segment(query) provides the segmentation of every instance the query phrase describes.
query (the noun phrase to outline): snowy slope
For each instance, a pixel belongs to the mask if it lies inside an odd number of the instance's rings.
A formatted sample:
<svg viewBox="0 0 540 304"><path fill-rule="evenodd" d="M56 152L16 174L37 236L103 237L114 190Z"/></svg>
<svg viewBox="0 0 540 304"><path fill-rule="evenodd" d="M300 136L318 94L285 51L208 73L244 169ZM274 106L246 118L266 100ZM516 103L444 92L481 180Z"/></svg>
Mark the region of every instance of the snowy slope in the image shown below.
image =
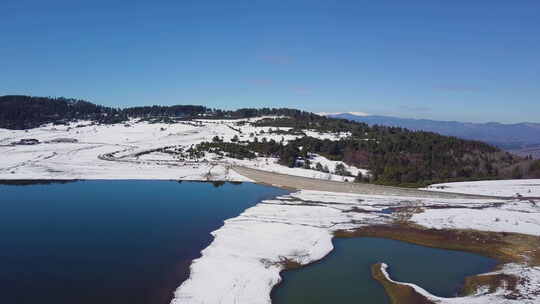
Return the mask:
<svg viewBox="0 0 540 304"><path fill-rule="evenodd" d="M211 141L215 135L228 142L237 135L241 141L253 141L255 138L287 142L295 139L300 135L282 135L269 132L271 128L254 126L250 123L262 118L239 120L202 120L172 124L140 122L133 120L125 124L103 125L95 125L88 121L78 121L66 126L54 126L50 124L30 130L0 130L0 179L159 179L248 181L228 168L233 164L240 164L250 167L283 173L342 181L353 179L306 169L285 167L278 164L276 159L268 158L259 158L251 161L212 157L212 155L196 160L180 160L169 154L153 150L173 146L185 149L204 141ZM320 133L307 130L310 136L335 140L348 136L348 133ZM333 170L337 163L318 156L314 156L317 161ZM36 145L11 145L23 139L36 139L41 142ZM350 172L357 173L360 169L347 166ZM76 142L54 142L62 139L76 140Z"/></svg>

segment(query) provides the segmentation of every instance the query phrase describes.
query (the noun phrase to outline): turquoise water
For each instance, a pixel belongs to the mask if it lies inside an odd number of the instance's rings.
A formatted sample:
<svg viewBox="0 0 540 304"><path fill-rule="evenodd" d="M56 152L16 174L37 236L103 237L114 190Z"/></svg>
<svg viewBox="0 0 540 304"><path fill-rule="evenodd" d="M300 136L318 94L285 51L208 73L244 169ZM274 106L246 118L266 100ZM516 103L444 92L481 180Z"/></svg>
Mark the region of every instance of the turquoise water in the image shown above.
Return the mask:
<svg viewBox="0 0 540 304"><path fill-rule="evenodd" d="M21 304L32 303L49 304L116 304L169 303L173 292L188 275L189 265L212 240L210 232L222 226L223 220L236 216L262 199L287 193L280 189L247 183L241 184L220 184L162 181L81 181L72 183L17 186L0 184L0 303Z"/></svg>
<svg viewBox="0 0 540 304"><path fill-rule="evenodd" d="M333 241L335 248L333 252L323 260L303 268L282 272L283 281L272 293L273 304L326 303L389 303L383 287L371 277L371 266L379 262L385 262L390 266L389 271L393 279L417 284L435 295L450 297L456 295L465 277L489 271L497 264L495 260L474 254L463 252L430 248L387 239L375 238L340 238Z"/></svg>

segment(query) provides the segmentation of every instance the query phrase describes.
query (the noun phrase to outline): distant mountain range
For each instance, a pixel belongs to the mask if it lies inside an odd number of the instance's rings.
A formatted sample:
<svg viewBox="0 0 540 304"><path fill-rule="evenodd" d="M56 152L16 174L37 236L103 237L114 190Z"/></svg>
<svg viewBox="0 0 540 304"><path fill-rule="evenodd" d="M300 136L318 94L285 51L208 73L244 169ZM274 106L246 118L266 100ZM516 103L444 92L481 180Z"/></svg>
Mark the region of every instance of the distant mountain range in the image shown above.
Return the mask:
<svg viewBox="0 0 540 304"><path fill-rule="evenodd" d="M330 114L320 113L330 117L346 119L354 121L363 122L372 125L396 126L414 130L430 131L445 135L458 137L466 139L478 140L486 142L507 150L537 149L540 150L540 123L527 123L505 124L492 122L488 123L471 123L452 121L442 121L423 119L416 119L402 118L387 116L369 115L362 113L354 112L356 113L334 113Z"/></svg>

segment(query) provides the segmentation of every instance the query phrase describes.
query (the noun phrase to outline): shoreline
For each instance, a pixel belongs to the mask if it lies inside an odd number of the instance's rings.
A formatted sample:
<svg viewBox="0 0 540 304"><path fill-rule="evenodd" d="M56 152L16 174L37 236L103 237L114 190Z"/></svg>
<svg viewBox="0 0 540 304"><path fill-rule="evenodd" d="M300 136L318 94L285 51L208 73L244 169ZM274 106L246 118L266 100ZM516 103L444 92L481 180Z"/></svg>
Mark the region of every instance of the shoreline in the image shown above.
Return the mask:
<svg viewBox="0 0 540 304"><path fill-rule="evenodd" d="M394 234L405 236L395 240L407 241L408 231L403 232L404 226L396 226L396 217L401 210L389 215L383 211L390 207L401 206L406 198L311 191L300 191L291 194L262 202L246 210L238 217L225 221L224 226L213 232L214 242L202 252L202 258L194 261L192 265L193 275L177 289L173 303L212 303L216 302L229 303L271 303L273 291L282 284L281 272L291 268L305 267L324 260L333 250L332 238L337 237L347 237L364 236L391 238L390 235L367 233L371 229L394 227ZM440 242L445 242L456 246L448 248L439 244L422 241L417 237L415 243L409 239L409 243L443 249L482 253L487 252L469 248L484 234L485 239L480 239L481 246L492 243L500 247L503 251L495 251L497 260L505 262L498 265L507 266L514 262L525 263L524 259L518 258L522 253L540 246L540 236L516 233L475 231L464 229L432 229L415 224L408 227L409 232L430 231L423 237L432 242L433 237L449 232L453 236L470 236L459 243L442 238ZM424 202L429 202L429 207L482 209L486 208L498 210L502 207L489 200L443 199L419 198ZM209 295L205 292L209 281L219 285L214 288L217 294ZM535 241L524 247L514 242L516 237ZM484 300L499 298L501 294L483 294ZM466 278L468 288L481 281ZM501 275L493 277L493 284L502 284ZM448 298L451 300L467 302L467 298ZM537 264L518 264L522 267L532 267ZM414 222L415 218L411 216L407 221ZM502 244L500 238L508 243ZM487 275L484 273L474 277ZM506 250L513 249L509 254ZM219 279L214 277L219 273ZM521 245L528 243L524 240Z"/></svg>
<svg viewBox="0 0 540 304"><path fill-rule="evenodd" d="M447 250L453 250L473 253L495 259L497 263L489 273L482 273L464 278L463 285L460 289L460 295L449 299L455 300L472 295L483 286L487 286L491 292L509 285L511 289L515 289L516 282L511 276L503 274L488 275L494 272L503 270L506 265L515 264L526 265L530 267L540 267L540 237L515 233L478 231L457 229L449 230L428 229L414 225L382 225L380 226L371 226L360 228L354 231L337 231L336 237L348 238L353 237L376 237L400 241L422 246ZM372 265L373 278L380 282L391 299L395 298L396 293L400 295L407 294L406 298L400 298L400 301L392 301L393 304L402 303L436 303L430 301L414 288L410 291L402 291L409 283L395 282L387 275L382 277L376 273L389 265L382 263ZM415 302L424 297L425 302ZM453 242L448 242L449 237ZM512 296L520 296L518 293Z"/></svg>
<svg viewBox="0 0 540 304"><path fill-rule="evenodd" d="M11 234L5 239L5 278L13 277L8 286L12 287L6 295L7 302L18 303L14 300L25 286L25 273L33 274L31 290L37 291L42 290L45 298L76 299L80 294L81 286L88 296L80 301L87 303L93 299L102 297L103 302L146 302L168 304L174 291L188 276L182 277L193 259L200 257L200 252L213 241L211 232L220 228L225 220L236 216L262 199L287 193L283 190L265 187L251 183L236 185L229 183L218 189L207 183L183 183L155 181L88 181L78 183L23 186L0 186L2 195L3 225ZM77 280L68 292L62 292L62 284L67 283L65 269L56 267L59 262L71 267L70 277ZM107 286L113 286L115 282L121 282L121 291L108 291ZM33 299L39 298L35 291L24 298ZM39 264L42 272L32 271ZM105 285L93 280L101 277ZM144 276L136 276L139 271L144 271ZM160 294L165 292L165 302Z"/></svg>
<svg viewBox="0 0 540 304"><path fill-rule="evenodd" d="M499 262L494 271L502 270L506 264L519 263L534 267L540 265L540 236L508 232L500 232L478 231L463 229L434 229L415 224L410 225L386 223L387 224L370 224L354 228L346 225L341 229L332 230L329 240L331 245L321 257L312 256L305 260L299 260L295 257L279 256L278 260L271 261L273 267L278 267L277 280L270 290L269 294L270 300L274 291L282 282L279 275L282 271L307 266L321 261L333 252L332 238L337 237L377 237L397 240L428 247L471 252L495 258ZM475 291L481 286L489 285L491 290L495 290L505 282L508 282L508 276L502 274L494 275L486 280L486 274L478 274L478 275L466 278L462 291ZM204 252L213 245L218 236L218 232L226 226L228 222L237 219L232 218L225 221L223 226L212 232L213 239L209 246L200 252L200 257L192 260L187 281L191 279L191 268L196 261L204 258ZM316 206L318 202L300 197L302 192L307 193L318 192L305 190L294 193L288 197L302 201L295 206ZM23 180L7 180L0 180L1 181L30 181L61 182L59 183L92 180L101 180L105 181L113 179L81 179L51 180L45 179ZM351 197L361 197L370 195L345 192L333 192L327 194L342 198ZM190 182L227 182L238 183L234 181L210 180L191 180L163 179L163 181ZM250 183L254 183L291 190L296 188L261 182L251 178ZM347 211L341 209L341 212L351 212L361 214L368 214L373 211L356 209L354 207ZM437 238L446 234L458 237L449 242L445 239ZM430 196L420 198L424 200L434 199L434 201L446 199L446 195L442 195L436 199ZM247 209L238 217L242 216L245 212L262 204L267 204L264 199L254 206ZM144 179L114 179L115 180L159 180L154 178ZM475 195L463 195L465 199L479 198ZM422 293L413 288L413 298ZM273 201L283 199L279 196L269 200ZM495 199L495 197L487 196L480 196L485 200L486 198ZM475 246L478 240L482 240L481 246ZM385 193L389 200L396 198ZM306 179L301 177L288 176L293 178ZM529 253L524 258L523 253ZM171 303L176 303L174 297ZM387 280L391 281L388 275ZM421 193L425 191L417 190ZM455 204L453 208L458 208ZM271 174L277 173L267 172Z"/></svg>
<svg viewBox="0 0 540 304"><path fill-rule="evenodd" d="M430 301L424 296L416 292L414 288L410 286L403 284L398 284L388 278L386 270L387 265L384 263L378 263L371 266L371 273L372 279L376 280L382 285L389 300L391 304L435 304L434 302Z"/></svg>
<svg viewBox="0 0 540 304"><path fill-rule="evenodd" d="M353 231L340 230L333 233L332 241L336 238L357 238L370 237L393 240L431 248L468 252L495 259L497 263L488 273L502 270L506 264L515 263L526 263L530 266L540 266L540 238L524 234L492 232L461 230L440 230L411 226L391 225L374 225L359 228ZM406 304L410 303L435 304L436 302L430 300L408 284L410 283L394 282L387 274L383 275L383 270L389 266L383 262L372 265L372 278L380 283L383 287L392 304ZM446 299L456 300L472 295L482 286L488 286L491 291L495 292L497 288L503 288L511 278L503 274L488 276L485 272L463 278L463 284L459 290L459 296ZM283 263L282 272L308 267L321 262L333 253L334 247L330 252L321 259L305 264L295 264ZM515 253L513 244L507 243L505 245L494 239L499 238L516 238L525 239L527 246ZM488 235L497 246L498 250L494 252L491 247L487 247L491 243L481 242L485 245L476 247L472 245L478 241L478 235ZM456 243L449 243L438 238L447 234L458 234L463 238L457 238ZM283 280L272 287L270 295L272 300L275 292L284 282ZM413 239L410 234L403 234L403 229L418 235ZM535 252L532 256L525 254Z"/></svg>

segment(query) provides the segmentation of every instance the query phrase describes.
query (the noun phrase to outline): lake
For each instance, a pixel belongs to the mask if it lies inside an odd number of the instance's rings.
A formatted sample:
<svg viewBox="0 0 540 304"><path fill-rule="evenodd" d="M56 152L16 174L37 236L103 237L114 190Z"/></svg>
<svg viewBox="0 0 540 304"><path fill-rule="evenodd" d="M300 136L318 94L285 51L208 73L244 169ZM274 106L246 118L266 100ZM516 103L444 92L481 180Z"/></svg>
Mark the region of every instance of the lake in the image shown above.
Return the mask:
<svg viewBox="0 0 540 304"><path fill-rule="evenodd" d="M478 255L464 252L430 248L387 239L386 238L335 238L333 242L335 249L324 259L311 265L298 269L282 272L283 283L273 290L272 297L274 304L325 303L390 303L382 286L371 277L371 266L379 262L385 262L390 266L389 271L392 279L416 284L436 295L446 297L456 296L466 276L487 272L493 269L497 262L492 259Z"/></svg>
<svg viewBox="0 0 540 304"><path fill-rule="evenodd" d="M162 181L80 181L68 183L32 184L23 186L0 185L0 291L2 303L80 304L169 303L174 291L189 274L189 265L212 240L210 233L222 226L223 220L234 217L263 199L288 193L283 190L249 183L235 184Z"/></svg>
<svg viewBox="0 0 540 304"><path fill-rule="evenodd" d="M286 194L285 190L248 183L214 183L159 181L79 181L66 183L29 183L23 186L11 185L0 185L0 290L3 303L33 303L168 304L175 289L189 276L189 265L212 240L210 233L222 226L223 220L234 217L264 199ZM466 276L489 271L496 264L495 260L469 253L429 248L381 238L347 238L334 240L335 250L321 261L300 269L283 272L284 282L272 293L273 303L348 303L364 301L368 303L389 303L380 284L371 278L370 266L378 262L387 262L394 279L418 284L436 295L445 296L455 295Z"/></svg>

